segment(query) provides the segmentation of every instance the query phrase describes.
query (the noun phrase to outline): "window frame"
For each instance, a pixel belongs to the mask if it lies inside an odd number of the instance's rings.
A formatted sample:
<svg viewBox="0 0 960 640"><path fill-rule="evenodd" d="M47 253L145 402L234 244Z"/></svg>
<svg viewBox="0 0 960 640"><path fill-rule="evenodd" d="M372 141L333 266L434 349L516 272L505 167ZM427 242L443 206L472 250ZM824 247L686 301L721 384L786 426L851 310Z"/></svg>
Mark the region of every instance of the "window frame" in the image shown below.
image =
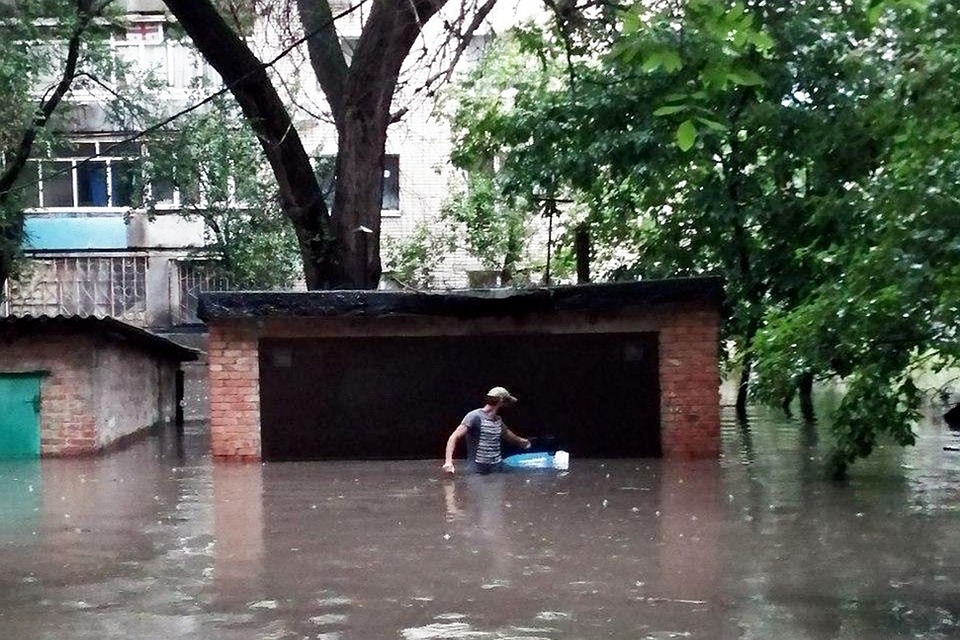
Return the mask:
<svg viewBox="0 0 960 640"><path fill-rule="evenodd" d="M384 204L386 176L382 176L382 187L380 212L382 217L393 218L401 216L403 207L400 169L401 155L394 153L384 153L384 172L388 171L387 158L396 158L396 208L384 208ZM321 188L326 191L329 181L334 180L336 155L328 153L318 153L314 158L333 162L330 166L331 172L329 176L320 174L318 165L314 161L314 170L321 182ZM328 205L331 209L335 193L335 181L333 187L327 195Z"/></svg>
<svg viewBox="0 0 960 640"><path fill-rule="evenodd" d="M128 154L99 155L122 140L95 138L78 138L70 140L71 145L93 144L95 156L51 152L38 157L31 157L27 162L27 166L36 169L35 174L37 197L36 205L23 208L26 213L52 213L75 212L112 213L124 213L139 208L132 205L113 204L117 194L114 184L115 167L122 163L144 161L144 145L137 142L139 151L138 155ZM105 167L107 206L80 205L79 165L85 161L87 166L92 164ZM44 176L44 167L59 164L70 163L72 205L49 206L45 201L45 185L47 181ZM145 191L149 195L150 185L144 185Z"/></svg>

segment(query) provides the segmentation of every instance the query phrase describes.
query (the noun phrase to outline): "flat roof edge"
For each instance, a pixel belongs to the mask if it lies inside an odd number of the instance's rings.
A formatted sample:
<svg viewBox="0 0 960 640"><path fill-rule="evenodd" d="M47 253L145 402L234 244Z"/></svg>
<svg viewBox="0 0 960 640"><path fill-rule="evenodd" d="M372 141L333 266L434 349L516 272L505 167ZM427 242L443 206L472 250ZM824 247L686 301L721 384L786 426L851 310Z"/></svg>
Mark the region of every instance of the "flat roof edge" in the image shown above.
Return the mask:
<svg viewBox="0 0 960 640"><path fill-rule="evenodd" d="M280 292L249 291L204 293L200 298L198 316L206 322L229 319L351 317L426 316L431 317L477 317L577 310L603 312L610 312L622 309L681 302L703 302L719 307L724 298L723 281L717 277L695 277L657 280L518 289L453 290L432 292L380 291L326 291Z"/></svg>

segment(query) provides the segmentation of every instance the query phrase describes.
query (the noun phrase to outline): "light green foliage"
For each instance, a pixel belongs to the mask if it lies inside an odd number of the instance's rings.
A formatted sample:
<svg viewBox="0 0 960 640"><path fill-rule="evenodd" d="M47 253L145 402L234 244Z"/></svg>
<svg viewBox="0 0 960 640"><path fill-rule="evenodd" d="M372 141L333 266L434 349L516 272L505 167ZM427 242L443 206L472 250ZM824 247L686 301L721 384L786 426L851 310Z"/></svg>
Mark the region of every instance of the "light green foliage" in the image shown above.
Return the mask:
<svg viewBox="0 0 960 640"><path fill-rule="evenodd" d="M430 289L436 286L435 274L443 260L444 255L453 249L453 237L443 229L435 229L421 221L416 226L412 233L403 238L397 239L387 236L384 241L385 265L386 269L402 286L418 289Z"/></svg>
<svg viewBox="0 0 960 640"><path fill-rule="evenodd" d="M775 48L775 42L766 30L758 25L755 13L742 2L727 3L714 0L689 0L683 3L670 2L636 3L623 12L620 35L612 48L612 53L623 66L633 66L634 60L643 59L641 70L648 73L661 70L669 74L681 72L685 66L694 66L693 73L685 74L685 83L668 95L662 97L663 105L653 112L656 117L670 117L681 120L676 129L677 145L684 151L691 149L701 129L723 130L722 114L713 109L714 104L732 86L759 86L765 82L754 68L756 60ZM690 57L686 40L691 37L696 39L697 55Z"/></svg>
<svg viewBox="0 0 960 640"><path fill-rule="evenodd" d="M479 170L468 174L465 187L454 192L442 211L443 218L454 228L464 228L466 243L472 255L476 256L486 269L500 272L502 286L525 281L523 275L532 268L525 253L532 234L532 224L536 213L533 203L519 197L501 198L498 189L496 172Z"/></svg>
<svg viewBox="0 0 960 640"><path fill-rule="evenodd" d="M496 105L469 113L458 132L458 149L479 150L501 162L495 200L549 186L571 197L591 232L605 278L720 274L726 279L728 299L724 338L734 342L736 362L744 369L743 392L755 362L758 398L780 403L804 375L843 378L848 393L835 416L835 470L870 452L880 433L907 444L920 395L913 382L912 369L921 364L956 361L960 199L956 107L960 26L957 2L867 2L847 3L695 0L678 3L632 3L621 13L596 16L583 39L522 34L526 60L540 61L540 74L503 78L493 95L517 92L510 110Z"/></svg>
<svg viewBox="0 0 960 640"><path fill-rule="evenodd" d="M570 123L561 118L546 122L540 108L566 86L566 70L561 61L540 55L546 42L538 29L519 29L493 45L488 56L451 94L457 108L452 119L454 140L453 163L467 174L465 184L455 189L443 210L444 218L454 227L465 231L467 249L488 269L500 272L502 285L519 284L538 279L544 267L543 259L532 257L531 243L538 229L542 231L545 200L549 198L566 199L570 194L550 163L542 164L539 159L569 152L564 134L574 134ZM573 219L575 207L567 206L555 220L556 236L561 237ZM561 276L570 271L569 255L561 249L555 256L552 273ZM537 126L552 127L560 127L552 137L534 138L529 133Z"/></svg>
<svg viewBox="0 0 960 640"><path fill-rule="evenodd" d="M185 215L198 217L205 222L211 241L200 253L216 259L222 273L234 288L265 289L289 287L300 275L299 251L292 227L279 210L275 183L263 157L262 150L237 108L229 99L214 101L207 110L195 112L178 120L173 128L154 136L149 143L145 171L148 182L176 187L180 194L180 205ZM155 211L158 202L149 200L145 203Z"/></svg>
<svg viewBox="0 0 960 640"><path fill-rule="evenodd" d="M842 474L850 460L869 454L882 435L904 445L914 442L911 429L922 394L915 383L919 370L955 365L960 359L960 126L954 111L960 83L960 7L956 2L942 1L885 17L888 36L871 53L887 108L878 112L876 126L886 133L884 153L876 171L850 191L850 223L843 236L812 255L834 277L822 278L795 306L770 309L758 340L760 395L769 398L798 375L798 365L843 376L848 388L836 416L837 448L833 461L835 473Z"/></svg>

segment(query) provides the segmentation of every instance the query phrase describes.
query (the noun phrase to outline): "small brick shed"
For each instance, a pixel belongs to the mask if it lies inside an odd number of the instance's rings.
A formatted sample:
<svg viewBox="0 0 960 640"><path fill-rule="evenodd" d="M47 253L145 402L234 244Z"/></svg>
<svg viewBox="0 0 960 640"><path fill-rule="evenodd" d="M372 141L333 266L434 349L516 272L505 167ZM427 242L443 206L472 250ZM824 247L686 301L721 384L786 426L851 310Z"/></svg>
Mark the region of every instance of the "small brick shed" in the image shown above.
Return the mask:
<svg viewBox="0 0 960 640"><path fill-rule="evenodd" d="M34 446L42 456L65 456L95 453L153 425L175 420L177 404L177 374L181 362L196 359L198 353L162 337L111 318L68 316L0 317L0 403L4 407L0 419L0 430L9 437L12 430L18 430L16 445L29 448L29 439L34 438Z"/></svg>
<svg viewBox="0 0 960 640"><path fill-rule="evenodd" d="M505 385L521 400L505 421L520 434L555 436L576 456L697 458L718 456L720 443L718 345L722 283L713 277L515 290L472 290L437 293L358 291L208 293L201 298L199 316L208 323L212 450L215 457L242 460L413 458L441 458L444 440L466 411L477 407L490 386Z"/></svg>

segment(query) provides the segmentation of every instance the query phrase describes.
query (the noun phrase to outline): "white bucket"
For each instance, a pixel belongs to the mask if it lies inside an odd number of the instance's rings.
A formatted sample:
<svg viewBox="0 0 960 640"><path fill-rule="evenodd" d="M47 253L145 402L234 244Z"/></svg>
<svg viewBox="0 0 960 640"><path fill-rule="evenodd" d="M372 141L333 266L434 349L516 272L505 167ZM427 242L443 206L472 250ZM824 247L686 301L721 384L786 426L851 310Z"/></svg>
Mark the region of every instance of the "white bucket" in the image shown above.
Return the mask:
<svg viewBox="0 0 960 640"><path fill-rule="evenodd" d="M569 467L569 453L565 451L557 451L554 456L553 461L553 465L555 469L562 470L567 470Z"/></svg>

